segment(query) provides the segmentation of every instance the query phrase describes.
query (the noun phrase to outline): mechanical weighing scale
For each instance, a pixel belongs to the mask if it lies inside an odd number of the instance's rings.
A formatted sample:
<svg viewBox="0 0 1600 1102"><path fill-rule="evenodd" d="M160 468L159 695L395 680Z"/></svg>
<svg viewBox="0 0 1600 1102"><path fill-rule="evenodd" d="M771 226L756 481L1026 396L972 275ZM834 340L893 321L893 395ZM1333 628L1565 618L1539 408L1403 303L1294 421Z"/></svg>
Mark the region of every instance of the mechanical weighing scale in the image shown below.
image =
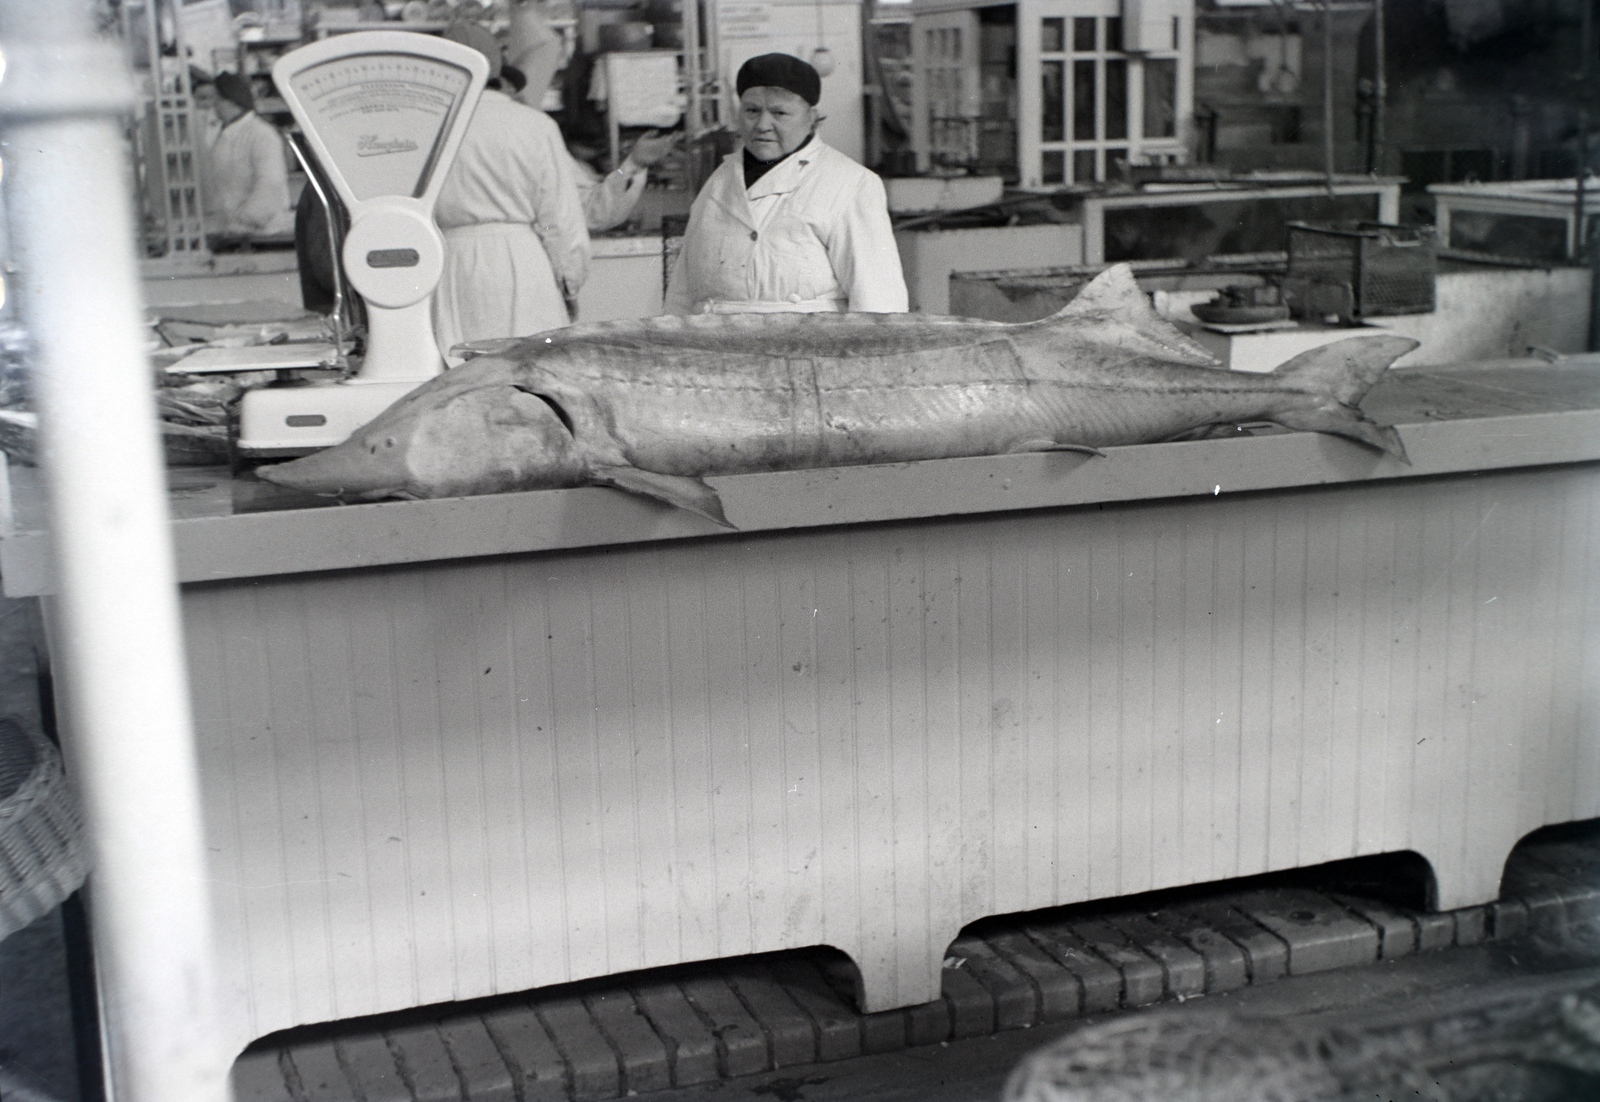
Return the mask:
<svg viewBox="0 0 1600 1102"><path fill-rule="evenodd" d="M284 54L273 66L274 82L351 217L340 260L352 286L366 302L368 323L365 359L355 375L335 383L259 388L246 393L241 406L238 451L256 457L299 454L340 443L397 400L444 369L431 323L431 297L442 272L443 240L431 217L437 197L489 74L487 62L476 50L422 33L374 30L330 38Z"/></svg>

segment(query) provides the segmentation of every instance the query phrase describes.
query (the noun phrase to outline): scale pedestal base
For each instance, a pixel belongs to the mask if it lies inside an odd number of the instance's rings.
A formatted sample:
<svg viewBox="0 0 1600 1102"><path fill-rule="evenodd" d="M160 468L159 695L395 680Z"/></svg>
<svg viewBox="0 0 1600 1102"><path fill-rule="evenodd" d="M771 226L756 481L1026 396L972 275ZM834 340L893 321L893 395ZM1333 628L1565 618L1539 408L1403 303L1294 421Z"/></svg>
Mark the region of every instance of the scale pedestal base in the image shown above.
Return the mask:
<svg viewBox="0 0 1600 1102"><path fill-rule="evenodd" d="M330 384L262 388L247 392L242 399L237 449L242 455L255 458L274 458L300 455L341 443L399 399L429 380L425 378L375 381L348 381Z"/></svg>

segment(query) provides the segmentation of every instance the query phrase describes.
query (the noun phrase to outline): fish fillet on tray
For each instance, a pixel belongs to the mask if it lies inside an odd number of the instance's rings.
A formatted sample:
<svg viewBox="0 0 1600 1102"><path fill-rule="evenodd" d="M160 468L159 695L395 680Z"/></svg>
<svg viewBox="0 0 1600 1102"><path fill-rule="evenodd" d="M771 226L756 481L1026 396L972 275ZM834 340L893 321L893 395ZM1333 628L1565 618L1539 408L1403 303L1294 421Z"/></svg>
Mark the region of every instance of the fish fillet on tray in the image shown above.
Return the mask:
<svg viewBox="0 0 1600 1102"><path fill-rule="evenodd" d="M356 500L445 497L598 484L644 494L728 523L704 476L1161 442L1217 425L1271 422L1291 429L1335 433L1404 459L1398 433L1363 416L1358 403L1392 362L1417 346L1411 338L1359 336L1310 350L1267 375L1232 373L1155 312L1124 264L1105 271L1054 317L1022 324L909 314L712 315L603 322L474 346L477 357L419 387L339 446L258 472L269 482Z"/></svg>

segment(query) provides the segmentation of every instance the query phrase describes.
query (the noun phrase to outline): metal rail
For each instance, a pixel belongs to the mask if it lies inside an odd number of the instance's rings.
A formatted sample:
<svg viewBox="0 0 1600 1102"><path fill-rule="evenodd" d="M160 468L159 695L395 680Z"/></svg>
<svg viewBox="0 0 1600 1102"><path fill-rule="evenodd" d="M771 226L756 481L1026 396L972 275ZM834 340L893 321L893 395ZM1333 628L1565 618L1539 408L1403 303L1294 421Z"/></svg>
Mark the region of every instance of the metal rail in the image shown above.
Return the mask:
<svg viewBox="0 0 1600 1102"><path fill-rule="evenodd" d="M35 388L60 594L49 606L53 652L58 657L68 767L83 802L93 861L90 903L101 1003L108 1094L121 1102L219 1102L230 1096L226 1075L233 1055L220 1047L201 809L161 455L139 301L122 124L135 102L126 70L114 46L95 39L88 3L0 0L0 132L5 137L6 201L18 278L18 307L35 340Z"/></svg>

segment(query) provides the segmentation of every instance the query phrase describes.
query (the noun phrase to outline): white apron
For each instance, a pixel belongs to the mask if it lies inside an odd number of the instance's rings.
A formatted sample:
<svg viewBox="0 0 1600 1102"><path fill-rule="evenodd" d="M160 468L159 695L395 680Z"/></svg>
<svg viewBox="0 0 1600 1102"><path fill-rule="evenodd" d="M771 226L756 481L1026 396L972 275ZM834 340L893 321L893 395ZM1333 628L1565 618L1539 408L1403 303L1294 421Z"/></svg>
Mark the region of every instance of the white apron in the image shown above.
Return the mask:
<svg viewBox="0 0 1600 1102"><path fill-rule="evenodd" d="M439 195L434 214L445 240L444 270L432 304L437 345L448 360L453 346L465 341L524 336L569 324L565 300L575 297L586 277L590 246L571 161L555 123L542 112L515 102L498 91L484 92Z"/></svg>
<svg viewBox="0 0 1600 1102"><path fill-rule="evenodd" d="M435 340L444 355L457 344L469 341L528 335L571 324L563 294L557 282L543 242L528 223L488 223L444 229L445 251L443 272L434 294Z"/></svg>

